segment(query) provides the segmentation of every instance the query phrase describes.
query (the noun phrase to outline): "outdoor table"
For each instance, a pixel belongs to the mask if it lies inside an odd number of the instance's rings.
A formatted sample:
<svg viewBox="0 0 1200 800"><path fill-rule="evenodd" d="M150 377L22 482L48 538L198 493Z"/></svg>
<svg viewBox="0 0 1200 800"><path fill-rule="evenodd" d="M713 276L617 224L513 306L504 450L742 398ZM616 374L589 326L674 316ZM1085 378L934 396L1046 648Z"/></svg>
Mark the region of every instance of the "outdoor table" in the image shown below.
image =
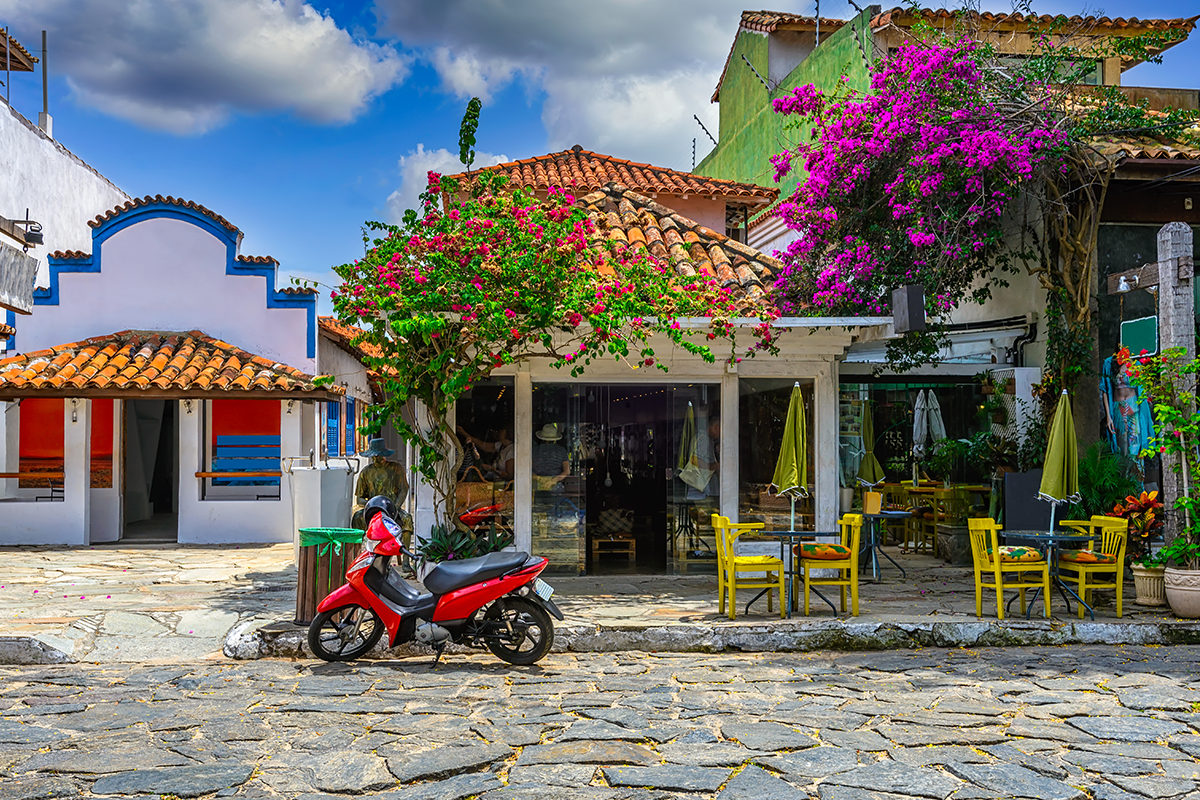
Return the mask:
<svg viewBox="0 0 1200 800"><path fill-rule="evenodd" d="M878 555L882 555L901 571L903 577L907 577L904 569L882 549L879 533L880 529L880 520L899 519L913 516L911 511L893 510L883 510L874 514L862 514L867 523L867 541L862 548L869 553L873 579L878 581L881 576ZM864 571L866 566L865 562L861 565Z"/></svg>
<svg viewBox="0 0 1200 800"><path fill-rule="evenodd" d="M1045 543L1047 550L1046 554L1050 567L1052 581L1056 585L1066 604L1068 613L1072 610L1068 593L1076 599L1090 614L1092 621L1095 621L1094 610L1064 581L1059 577L1058 560L1059 544L1065 542L1087 542L1095 539L1095 535L1064 531L1003 531L1006 544L1011 539ZM1041 589L1039 586L1034 592L1027 606L1027 619L1030 618L1031 611Z"/></svg>
<svg viewBox="0 0 1200 800"><path fill-rule="evenodd" d="M786 602L785 606L787 619L792 617L792 594L793 580L797 574L795 567L798 560L791 552L791 546L804 541L812 541L819 537L841 537L840 532L792 531L778 531L754 530L751 536L778 539L780 543L780 560L785 564L786 584ZM832 608L835 614L839 614L837 607L816 588L812 586L812 591ZM746 612L748 615L750 605L771 590L763 589L746 604Z"/></svg>

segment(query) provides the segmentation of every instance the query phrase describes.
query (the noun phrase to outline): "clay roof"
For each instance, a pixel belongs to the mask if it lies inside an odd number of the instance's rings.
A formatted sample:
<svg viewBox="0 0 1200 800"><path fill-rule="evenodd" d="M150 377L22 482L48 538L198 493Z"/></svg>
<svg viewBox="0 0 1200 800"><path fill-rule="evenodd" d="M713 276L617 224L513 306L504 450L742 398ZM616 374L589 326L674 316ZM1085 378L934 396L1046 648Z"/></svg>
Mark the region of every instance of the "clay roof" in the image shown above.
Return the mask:
<svg viewBox="0 0 1200 800"><path fill-rule="evenodd" d="M360 337L364 336L365 332L359 328L341 323L335 316L318 316L318 323L320 328L328 337L351 355L358 358L364 355L380 358L384 355L375 344L361 341Z"/></svg>
<svg viewBox="0 0 1200 800"><path fill-rule="evenodd" d="M646 194L661 193L732 198L751 206L765 205L779 195L776 188L713 178L618 158L585 150L578 144L568 150L502 164L478 170L502 172L508 176L509 185L535 189L561 188L571 190L578 194L594 191L615 182ZM447 177L463 180L466 172Z"/></svg>
<svg viewBox="0 0 1200 800"><path fill-rule="evenodd" d="M670 264L678 275L685 278L701 275L715 278L749 306L767 304L765 287L772 285L775 275L782 266L777 260L680 215L671 209L619 184L608 184L603 189L580 198L577 203L585 208L596 222L599 235L607 240L643 248L662 263Z"/></svg>
<svg viewBox="0 0 1200 800"><path fill-rule="evenodd" d="M11 336L15 333L15 329L8 325L0 323L0 340L4 340Z"/></svg>
<svg viewBox="0 0 1200 800"><path fill-rule="evenodd" d="M188 208L199 212L211 218L232 232L240 233L239 229L225 218L202 205L189 201L168 196L164 197L160 195L153 196L148 195L142 198L135 198L106 212L88 223L93 229L124 212L155 203L163 203Z"/></svg>
<svg viewBox="0 0 1200 800"><path fill-rule="evenodd" d="M126 397L169 396L200 398L236 395L267 399L306 398L324 399L341 395L344 390L336 386L314 387L313 377L294 368L251 353L198 331L184 332L148 331L123 331L0 360L0 399L33 396L84 397Z"/></svg>
<svg viewBox="0 0 1200 800"><path fill-rule="evenodd" d="M270 256L253 256L239 255L235 258L238 262L250 264L275 265L279 264L278 260Z"/></svg>
<svg viewBox="0 0 1200 800"><path fill-rule="evenodd" d="M0 38L0 68L8 67L15 72L34 72L33 65L37 63L39 59L31 54L21 43L12 38L11 33ZM6 54L11 53L11 58Z"/></svg>
<svg viewBox="0 0 1200 800"><path fill-rule="evenodd" d="M1096 141L1095 145L1104 155L1133 159L1177 160L1200 161L1200 148L1177 142L1163 142L1147 137L1126 137L1122 138L1108 138Z"/></svg>
<svg viewBox="0 0 1200 800"><path fill-rule="evenodd" d="M64 260L81 260L90 258L90 254L82 251L74 250L60 251L55 251L49 254L48 258Z"/></svg>
<svg viewBox="0 0 1200 800"><path fill-rule="evenodd" d="M779 29L802 30L817 30L817 17L762 10L764 11L743 11L738 32L746 30L769 34ZM732 59L737 37L735 36L720 77L711 99L713 103L719 102L720 90ZM831 33L848 23L845 20L821 17L820 28L823 36L826 31Z"/></svg>

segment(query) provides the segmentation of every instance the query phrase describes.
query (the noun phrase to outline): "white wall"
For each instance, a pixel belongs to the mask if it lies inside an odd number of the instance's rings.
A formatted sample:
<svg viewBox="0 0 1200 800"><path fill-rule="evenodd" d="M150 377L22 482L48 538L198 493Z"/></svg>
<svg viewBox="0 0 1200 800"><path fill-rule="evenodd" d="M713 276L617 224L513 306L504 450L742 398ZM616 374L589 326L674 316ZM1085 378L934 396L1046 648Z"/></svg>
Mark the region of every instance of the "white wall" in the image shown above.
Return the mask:
<svg viewBox="0 0 1200 800"><path fill-rule="evenodd" d="M347 397L353 397L361 404L370 404L372 397L366 369L359 361L319 332L317 346L316 374L334 376L334 383L345 388Z"/></svg>
<svg viewBox="0 0 1200 800"><path fill-rule="evenodd" d="M87 224L89 220L129 200L129 196L17 112L0 100L0 217L23 218L27 207L31 218L42 224L45 244L30 250L29 254L39 259L39 285L47 285L46 255L57 250L91 250L91 230Z"/></svg>
<svg viewBox="0 0 1200 800"><path fill-rule="evenodd" d="M112 405L113 413L113 456L111 488L90 488L90 543L113 542L121 537L122 530L121 507L121 488L123 481L123 451L121 439L121 422L124 406L123 401L115 400Z"/></svg>
<svg viewBox="0 0 1200 800"><path fill-rule="evenodd" d="M179 421L179 493L178 540L180 544L275 543L293 542L292 485L291 476L285 473L281 479L280 500L222 500L202 498L203 480L195 477L196 471L205 471L203 455L203 405L193 401L190 414L181 400L178 409ZM301 402L294 403L292 413L287 413L287 402L281 402L281 456L301 456L304 416Z"/></svg>
<svg viewBox="0 0 1200 800"><path fill-rule="evenodd" d="M229 245L196 224L172 218L151 218L121 229L103 242L100 273L59 273L59 305L37 305L32 316L20 319L16 338L22 353L130 329L180 331L199 330L241 348L310 373L315 372L316 360L307 356L308 310L301 308L266 308L267 286L262 276L225 274Z"/></svg>

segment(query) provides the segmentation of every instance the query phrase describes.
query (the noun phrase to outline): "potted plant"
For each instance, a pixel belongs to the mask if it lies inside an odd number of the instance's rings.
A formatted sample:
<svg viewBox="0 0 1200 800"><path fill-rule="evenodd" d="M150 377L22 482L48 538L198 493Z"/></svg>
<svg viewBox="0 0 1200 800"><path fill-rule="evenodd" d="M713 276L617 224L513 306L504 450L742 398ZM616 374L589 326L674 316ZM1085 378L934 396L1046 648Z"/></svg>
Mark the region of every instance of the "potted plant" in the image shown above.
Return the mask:
<svg viewBox="0 0 1200 800"><path fill-rule="evenodd" d="M1200 359L1189 359L1184 348L1171 348L1158 355L1131 356L1126 347L1118 353L1118 362L1126 368L1132 383L1149 397L1153 405L1156 427L1151 443L1172 471L1182 475L1183 493L1173 501L1174 509L1182 515L1177 532L1158 553L1164 564L1164 586L1166 599L1176 616L1189 619L1200 618L1200 510L1194 484L1200 469L1200 413L1197 409L1197 376L1200 372Z"/></svg>
<svg viewBox="0 0 1200 800"><path fill-rule="evenodd" d="M431 526L430 536L420 545L417 573L419 579L423 579L434 565L441 562L482 556L492 552L498 552L513 544L513 535L509 532L498 528L494 524L480 536L462 527L454 528L438 525Z"/></svg>
<svg viewBox="0 0 1200 800"><path fill-rule="evenodd" d="M1136 604L1148 606L1161 606L1165 604L1164 583L1164 564L1160 553L1151 552L1151 542L1163 525L1163 503L1159 500L1157 491L1143 492L1138 495L1128 495L1123 503L1116 503L1109 515L1129 520L1127 552L1134 577L1136 592Z"/></svg>

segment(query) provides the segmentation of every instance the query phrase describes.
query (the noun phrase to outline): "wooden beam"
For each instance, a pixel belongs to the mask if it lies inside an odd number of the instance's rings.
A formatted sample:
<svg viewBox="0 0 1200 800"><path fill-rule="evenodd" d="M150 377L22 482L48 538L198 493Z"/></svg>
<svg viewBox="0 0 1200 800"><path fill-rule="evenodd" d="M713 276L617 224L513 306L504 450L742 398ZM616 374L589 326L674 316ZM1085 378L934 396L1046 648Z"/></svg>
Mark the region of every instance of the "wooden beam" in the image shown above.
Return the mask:
<svg viewBox="0 0 1200 800"><path fill-rule="evenodd" d="M138 389L58 388L13 387L0 384L0 400L18 400L26 398L133 399L202 400L217 399L292 400L341 400L346 396L342 393L320 389L308 392L290 391L216 391L202 392L183 390Z"/></svg>
<svg viewBox="0 0 1200 800"><path fill-rule="evenodd" d="M1112 295L1121 294L1119 287L1121 279L1125 278L1132 284L1130 288L1137 288L1142 289L1157 286L1159 282L1159 263L1145 264L1139 268L1108 276L1107 294Z"/></svg>
<svg viewBox="0 0 1200 800"><path fill-rule="evenodd" d="M64 472L5 472L0 474L0 479L34 479L61 480L65 478Z"/></svg>
<svg viewBox="0 0 1200 800"><path fill-rule="evenodd" d="M282 477L282 471L248 471L244 472L230 471L224 472L195 472L195 478L236 478L259 477Z"/></svg>

